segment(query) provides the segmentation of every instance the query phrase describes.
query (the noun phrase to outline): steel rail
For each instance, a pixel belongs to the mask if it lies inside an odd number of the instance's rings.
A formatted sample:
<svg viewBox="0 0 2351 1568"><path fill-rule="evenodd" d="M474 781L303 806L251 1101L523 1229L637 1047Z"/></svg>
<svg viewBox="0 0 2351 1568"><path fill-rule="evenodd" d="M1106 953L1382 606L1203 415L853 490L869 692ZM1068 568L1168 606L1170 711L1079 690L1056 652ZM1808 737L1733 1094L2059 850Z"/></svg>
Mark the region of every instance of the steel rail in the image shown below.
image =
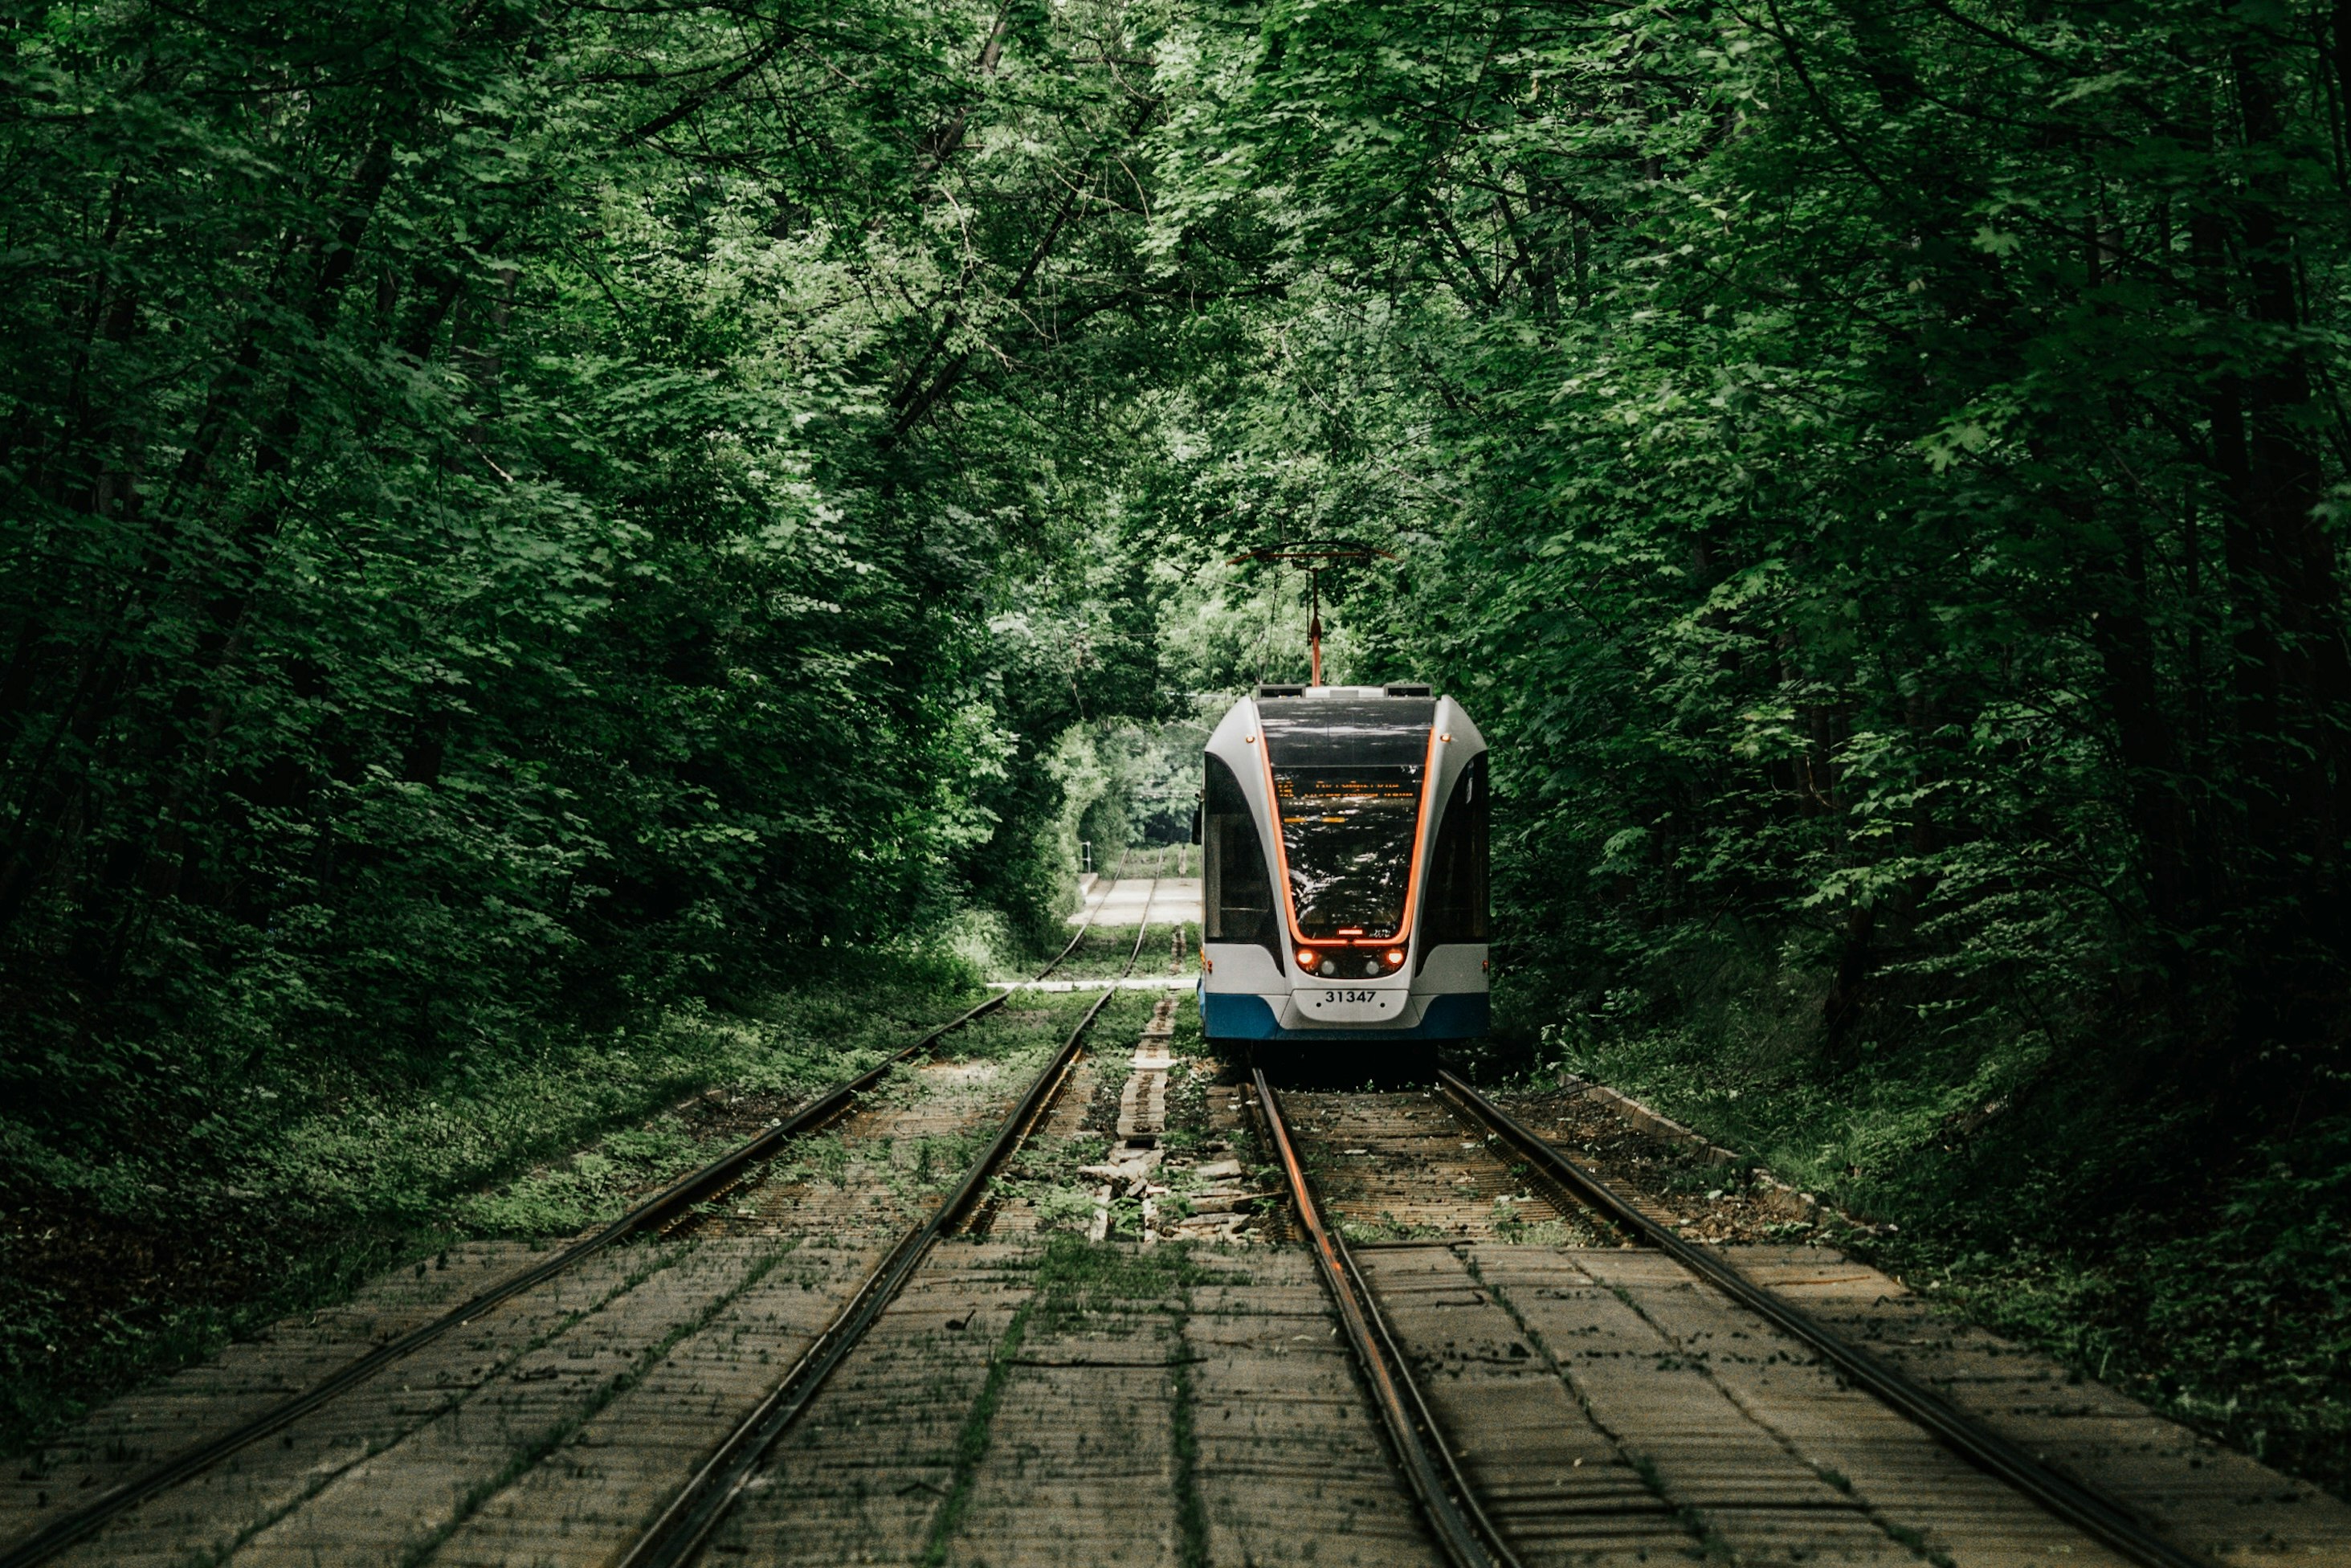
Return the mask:
<svg viewBox="0 0 2351 1568"><path fill-rule="evenodd" d="M1293 1207L1311 1245L1320 1272L1380 1414L1394 1453L1448 1560L1458 1568L1519 1568L1518 1560L1476 1499L1418 1386L1372 1291L1343 1239L1323 1218L1319 1200L1292 1141L1277 1096L1261 1067L1252 1067L1259 1113L1290 1186Z"/></svg>
<svg viewBox="0 0 2351 1568"><path fill-rule="evenodd" d="M1116 991L1106 990L1088 1008L1052 1059L1037 1074L987 1149L930 1217L902 1237L768 1394L730 1433L616 1563L614 1568L678 1568L696 1556L754 1479L766 1457L904 1288L936 1242L966 1218L996 1173L1048 1110L1073 1068L1084 1036ZM1125 972L1131 972L1141 952L1159 878L1154 878Z"/></svg>
<svg viewBox="0 0 2351 1568"><path fill-rule="evenodd" d="M681 1215L715 1188L722 1186L795 1137L824 1125L897 1067L932 1049L947 1035L1007 1004L1009 991L977 1004L877 1064L798 1108L781 1121L657 1192L601 1229L535 1265L496 1282L445 1313L358 1356L314 1384L229 1431L201 1440L150 1469L118 1484L0 1552L0 1568L33 1568L84 1539L128 1509L205 1470L338 1397L382 1370L507 1301L552 1279L621 1239ZM1076 950L1091 929L1099 903L1067 945L1036 977L1048 977Z"/></svg>
<svg viewBox="0 0 2351 1568"><path fill-rule="evenodd" d="M1803 1310L1754 1281L1709 1249L1690 1244L1605 1185L1602 1178L1524 1125L1452 1072L1439 1070L1438 1084L1459 1109L1497 1134L1555 1181L1616 1225L1667 1255L1745 1308L1814 1350L1849 1382L1865 1390L1972 1464L2145 1568L2216 1568L2215 1560L2167 1540L2128 1505L2055 1468L1904 1374L1843 1338Z"/></svg>

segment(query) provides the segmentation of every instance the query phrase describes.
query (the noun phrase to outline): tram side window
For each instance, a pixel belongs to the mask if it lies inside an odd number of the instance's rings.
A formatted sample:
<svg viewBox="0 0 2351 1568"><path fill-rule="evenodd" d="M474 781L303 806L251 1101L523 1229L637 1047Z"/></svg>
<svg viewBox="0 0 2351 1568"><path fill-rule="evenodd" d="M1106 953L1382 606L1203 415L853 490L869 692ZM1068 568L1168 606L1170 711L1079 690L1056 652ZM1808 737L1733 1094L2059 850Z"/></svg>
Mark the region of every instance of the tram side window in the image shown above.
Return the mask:
<svg viewBox="0 0 2351 1568"><path fill-rule="evenodd" d="M1481 753L1469 763L1454 785L1440 821L1426 904L1427 937L1422 950L1424 962L1428 949L1439 945L1486 943L1489 939L1489 837L1490 800L1486 756Z"/></svg>
<svg viewBox="0 0 2351 1568"><path fill-rule="evenodd" d="M1257 827L1237 779L1227 763L1210 755L1207 760L1203 838L1205 941L1260 944L1280 957L1279 931L1269 875Z"/></svg>

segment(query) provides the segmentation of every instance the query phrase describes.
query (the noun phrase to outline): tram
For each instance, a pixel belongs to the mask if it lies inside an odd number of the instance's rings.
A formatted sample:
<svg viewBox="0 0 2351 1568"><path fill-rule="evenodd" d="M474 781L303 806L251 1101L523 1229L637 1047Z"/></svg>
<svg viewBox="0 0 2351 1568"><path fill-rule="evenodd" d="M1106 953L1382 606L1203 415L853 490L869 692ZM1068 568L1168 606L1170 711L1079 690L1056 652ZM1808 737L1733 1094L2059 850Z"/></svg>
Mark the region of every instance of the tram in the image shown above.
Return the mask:
<svg viewBox="0 0 2351 1568"><path fill-rule="evenodd" d="M1489 1027L1489 796L1487 747L1464 709L1426 685L1263 685L1233 706L1205 746L1205 784L1196 840L1203 845L1204 901L1199 1002L1207 1039L1232 1042L1445 1041L1481 1036Z"/></svg>

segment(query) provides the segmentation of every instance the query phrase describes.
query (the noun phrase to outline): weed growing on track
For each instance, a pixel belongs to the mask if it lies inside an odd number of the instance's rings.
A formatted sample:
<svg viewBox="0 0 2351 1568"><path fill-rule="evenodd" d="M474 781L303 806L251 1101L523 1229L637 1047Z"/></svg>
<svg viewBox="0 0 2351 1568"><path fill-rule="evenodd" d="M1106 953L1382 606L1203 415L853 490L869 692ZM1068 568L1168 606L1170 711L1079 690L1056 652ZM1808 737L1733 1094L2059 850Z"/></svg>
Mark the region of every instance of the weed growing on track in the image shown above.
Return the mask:
<svg viewBox="0 0 2351 1568"><path fill-rule="evenodd" d="M1110 1139L1093 1134L1063 1140L1033 1140L1025 1145L998 1179L994 1189L1005 1202L1026 1203L1034 1208L1040 1230L1083 1230L1094 1212L1093 1180L1078 1175L1081 1166L1100 1163L1108 1154Z"/></svg>
<svg viewBox="0 0 2351 1568"><path fill-rule="evenodd" d="M1160 1143L1172 1155L1190 1156L1209 1135L1208 1092L1217 1073L1205 1060L1197 1006L1186 1003L1175 1009L1169 1051L1177 1065L1167 1080L1165 1106L1166 1115Z"/></svg>
<svg viewBox="0 0 2351 1568"><path fill-rule="evenodd" d="M968 1507L974 1480L990 1446L993 1421L1023 1343L1035 1302L1031 1301L1016 1311L995 1348L982 1389L967 1413L956 1440L949 1487L932 1517L929 1533L920 1563L926 1568L938 1568L946 1563L954 1533Z"/></svg>
<svg viewBox="0 0 2351 1568"><path fill-rule="evenodd" d="M1171 1368L1171 1421L1175 1466L1175 1483L1179 1544L1178 1559L1181 1568L1207 1568L1210 1562L1206 1506L1198 1486L1198 1446L1196 1429L1196 1404L1189 1357L1176 1356Z"/></svg>
<svg viewBox="0 0 2351 1568"><path fill-rule="evenodd" d="M1399 1220L1391 1211L1383 1210L1375 1220L1358 1218L1337 1219L1336 1226L1341 1237L1350 1244L1365 1245L1403 1240L1438 1239L1449 1234L1440 1226Z"/></svg>
<svg viewBox="0 0 2351 1568"><path fill-rule="evenodd" d="M1061 1333L1082 1328L1090 1319L1151 1310L1173 1310L1191 1286L1217 1277L1199 1262L1186 1245L1173 1242L1147 1249L1113 1242L1094 1243L1067 1233L1049 1237L1033 1277L1040 1331Z"/></svg>
<svg viewBox="0 0 2351 1568"><path fill-rule="evenodd" d="M1027 1275L1033 1292L1016 1311L992 1353L987 1377L957 1433L951 1481L931 1521L920 1563L933 1568L947 1563L957 1530L967 1512L977 1476L993 1444L993 1423L1029 1339L1124 1326L1166 1348L1175 1379L1171 1435L1177 1460L1176 1486L1179 1523L1186 1542L1182 1561L1188 1566L1205 1562L1205 1521L1196 1483L1189 1382L1181 1362L1190 1287L1218 1278L1198 1264L1181 1243L1145 1249L1118 1243L1093 1243L1063 1232L1050 1237Z"/></svg>

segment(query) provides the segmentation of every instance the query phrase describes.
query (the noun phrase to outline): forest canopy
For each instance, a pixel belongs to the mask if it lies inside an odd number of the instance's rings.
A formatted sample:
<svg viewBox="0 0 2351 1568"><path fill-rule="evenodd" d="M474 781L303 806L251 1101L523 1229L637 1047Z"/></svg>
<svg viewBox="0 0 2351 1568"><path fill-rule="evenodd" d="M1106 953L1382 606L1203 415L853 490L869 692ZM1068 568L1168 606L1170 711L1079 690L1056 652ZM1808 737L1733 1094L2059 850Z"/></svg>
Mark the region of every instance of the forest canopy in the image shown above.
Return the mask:
<svg viewBox="0 0 2351 1568"><path fill-rule="evenodd" d="M2351 669L2337 545L2351 497L2346 293L2351 276L2351 10L2294 0L1773 0L1693 5L1587 0L653 0L618 5L97 0L0 16L0 1156L57 1181L57 1152L157 1109L200 1116L275 1071L447 1072L572 1022L736 991L818 948L910 940L977 906L1037 933L1059 914L1081 797L1071 736L1176 717L1296 664L1295 586L1227 559L1283 539L1347 537L1394 556L1326 580L1340 674L1440 682L1496 744L1501 987L1518 1064L1683 1030L1689 1082L1792 1063L1837 1115L1887 1071L1920 1082L1904 1148L1959 1150L1988 1126L2111 1103L2132 1131L2046 1188L2136 1194L2192 1137L2318 1136L2345 1114Z"/></svg>
<svg viewBox="0 0 2351 1568"><path fill-rule="evenodd" d="M1120 164L1150 101L1121 42L1041 17L934 5L603 8L471 5L20 7L7 31L5 376L5 842L0 885L15 1104L57 1097L56 1051L90 1057L67 1079L94 1101L155 1070L194 1077L283 1049L434 1057L494 1043L545 1010L672 998L793 946L885 940L976 896L1035 915L1058 889L1052 743L1085 714L1150 711L1157 696L1142 591L1105 489L1114 422L1090 418L1130 373L1119 331L1074 329L1134 289L1133 193Z"/></svg>

